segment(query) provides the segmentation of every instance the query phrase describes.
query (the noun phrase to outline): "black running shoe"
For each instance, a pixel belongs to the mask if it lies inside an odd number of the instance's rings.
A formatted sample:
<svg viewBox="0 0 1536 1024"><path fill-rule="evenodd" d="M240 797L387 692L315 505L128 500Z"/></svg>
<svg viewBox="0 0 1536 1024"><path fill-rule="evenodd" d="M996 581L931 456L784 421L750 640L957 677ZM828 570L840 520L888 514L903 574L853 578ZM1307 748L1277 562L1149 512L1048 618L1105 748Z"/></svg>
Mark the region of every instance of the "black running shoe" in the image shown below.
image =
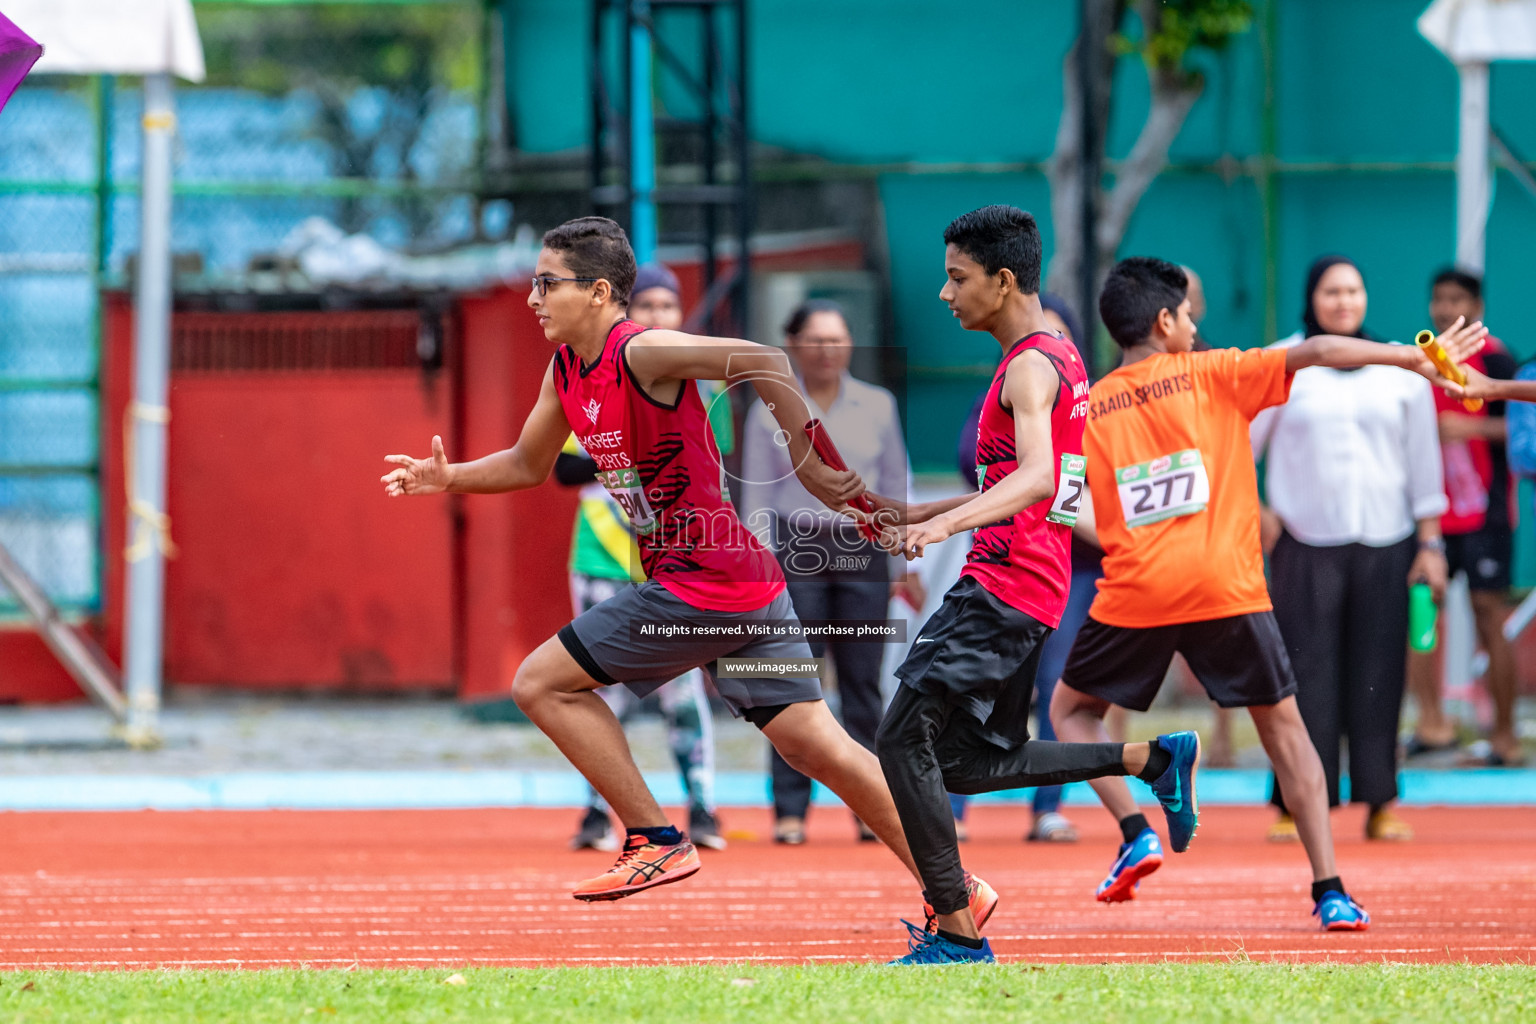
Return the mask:
<svg viewBox="0 0 1536 1024"><path fill-rule="evenodd" d="M619 849L619 840L612 829L608 814L603 810L591 806L585 811L577 833L571 841L571 850L591 849L611 853Z"/></svg>
<svg viewBox="0 0 1536 1024"><path fill-rule="evenodd" d="M690 810L688 833L689 838L696 846L716 850L724 850L727 846L727 842L721 833L719 822L714 814L702 808L696 807Z"/></svg>

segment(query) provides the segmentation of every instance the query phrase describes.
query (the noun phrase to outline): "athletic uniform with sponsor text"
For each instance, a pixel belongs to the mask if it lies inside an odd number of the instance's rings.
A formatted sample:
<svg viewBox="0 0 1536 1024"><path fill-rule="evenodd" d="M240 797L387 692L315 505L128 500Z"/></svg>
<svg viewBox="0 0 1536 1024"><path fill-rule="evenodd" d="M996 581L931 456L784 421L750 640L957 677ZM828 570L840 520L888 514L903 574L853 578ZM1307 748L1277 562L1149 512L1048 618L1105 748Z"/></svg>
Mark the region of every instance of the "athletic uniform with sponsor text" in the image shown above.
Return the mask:
<svg viewBox="0 0 1536 1024"><path fill-rule="evenodd" d="M1018 467L1014 414L1001 395L1009 365L1033 351L1048 360L1059 378L1051 419L1055 494L1007 519L975 529L974 544L960 580L946 593L942 605L925 624L897 674L901 683L882 723L876 747L931 907L938 914L954 913L968 904L967 879L959 857L948 793L968 794L1071 782L1124 773L1122 745L1061 743L1028 739L1028 713L1041 646L1060 620L1070 587L1070 533L1081 507L1085 468L1081 444L1087 409L1088 380L1075 346L1053 334L1036 333L1019 340L1004 354L984 403L978 428L977 471L982 492L995 486Z"/></svg>
<svg viewBox="0 0 1536 1024"><path fill-rule="evenodd" d="M1053 334L1037 333L1020 340L1004 355L982 407L976 452L978 488L984 493L1018 468L1013 412L1003 405L1002 386L1009 365L1030 350L1049 359L1059 375L1058 395L1052 412L1052 461L1056 474L1055 496L1023 510L1008 519L977 528L962 576L922 631L896 676L906 685L925 693L944 694L968 710L999 745L1013 745L1028 739L1027 718L1040 646L1059 622L1070 590L1070 539L1085 485L1082 440L1086 415L1087 376L1074 345Z"/></svg>
<svg viewBox="0 0 1536 1024"><path fill-rule="evenodd" d="M603 684L623 683L643 697L685 670L702 666L713 674L715 659L728 656L805 660L812 656L804 639L783 637L780 628L796 621L777 561L740 522L722 491L723 473L706 412L696 387L684 385L672 405L661 403L639 388L629 369L625 346L646 328L624 319L611 328L603 352L586 366L569 346L561 345L554 358L554 382L566 416L583 448L598 466L597 479L621 506L633 527L645 581L591 607L558 632L561 643L591 677ZM818 679L716 678L716 687L734 714L822 698ZM753 627L766 627L769 635L752 638Z"/></svg>
<svg viewBox="0 0 1536 1024"><path fill-rule="evenodd" d="M1175 652L1182 653L1213 700L1225 708L1274 704L1297 691L1294 675L1270 607L1259 535L1259 500L1248 425L1260 411L1287 400L1292 376L1286 373L1284 350L1225 350L1157 354L1109 373L1091 389L1084 445L1105 574L1063 674L1063 682L1078 691L1133 710L1146 711L1159 688Z"/></svg>

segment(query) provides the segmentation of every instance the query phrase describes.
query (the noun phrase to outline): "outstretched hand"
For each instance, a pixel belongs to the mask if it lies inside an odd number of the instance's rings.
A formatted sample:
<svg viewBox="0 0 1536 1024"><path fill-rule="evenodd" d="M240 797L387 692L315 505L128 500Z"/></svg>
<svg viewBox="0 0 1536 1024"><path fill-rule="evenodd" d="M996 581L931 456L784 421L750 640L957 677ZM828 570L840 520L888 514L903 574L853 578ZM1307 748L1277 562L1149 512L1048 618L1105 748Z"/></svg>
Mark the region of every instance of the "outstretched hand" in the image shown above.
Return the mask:
<svg viewBox="0 0 1536 1024"><path fill-rule="evenodd" d="M1466 325L1464 317L1458 317L1457 321L1437 339L1451 360L1459 365L1466 377L1464 384L1447 380L1437 374L1430 376L1431 381L1454 398L1465 400L1488 398L1490 390L1490 379L1479 371L1466 364L1466 360L1485 347L1488 329L1479 321Z"/></svg>
<svg viewBox="0 0 1536 1024"><path fill-rule="evenodd" d="M1459 317L1446 331L1436 336L1436 340L1450 361L1458 366L1471 378L1476 371L1464 365L1467 358L1483 348L1488 332L1480 320L1468 324L1464 317ZM1435 364L1421 348L1416 350L1417 359L1409 367L1452 396L1460 398L1478 397L1466 392L1464 387L1443 375Z"/></svg>
<svg viewBox="0 0 1536 1024"><path fill-rule="evenodd" d="M398 467L381 477L387 495L391 497L440 493L448 488L452 475L440 435L434 435L431 442L432 450L431 456L425 459L416 459L406 455L396 454L386 456L385 461Z"/></svg>
<svg viewBox="0 0 1536 1024"><path fill-rule="evenodd" d="M892 554L903 554L909 561L923 557L927 545L940 543L952 536L951 531L942 523L942 519L936 519L906 527L900 531L900 548Z"/></svg>
<svg viewBox="0 0 1536 1024"><path fill-rule="evenodd" d="M1492 393L1492 380L1485 375L1469 366L1463 366L1463 371L1467 379L1464 384L1440 380L1436 381L1449 396L1464 400L1489 398Z"/></svg>
<svg viewBox="0 0 1536 1024"><path fill-rule="evenodd" d="M872 512L860 518L878 528L904 525L911 521L909 504L904 500L892 499L866 489L863 495L872 507Z"/></svg>
<svg viewBox="0 0 1536 1024"><path fill-rule="evenodd" d="M1452 325L1437 338L1451 360L1459 365L1484 347L1489 332L1481 320L1467 323L1465 317L1459 317Z"/></svg>
<svg viewBox="0 0 1536 1024"><path fill-rule="evenodd" d="M796 469L797 478L810 494L827 507L839 512L852 511L849 507L852 500L864 492L865 488L859 475L851 470L837 471L828 466L812 454L804 460Z"/></svg>

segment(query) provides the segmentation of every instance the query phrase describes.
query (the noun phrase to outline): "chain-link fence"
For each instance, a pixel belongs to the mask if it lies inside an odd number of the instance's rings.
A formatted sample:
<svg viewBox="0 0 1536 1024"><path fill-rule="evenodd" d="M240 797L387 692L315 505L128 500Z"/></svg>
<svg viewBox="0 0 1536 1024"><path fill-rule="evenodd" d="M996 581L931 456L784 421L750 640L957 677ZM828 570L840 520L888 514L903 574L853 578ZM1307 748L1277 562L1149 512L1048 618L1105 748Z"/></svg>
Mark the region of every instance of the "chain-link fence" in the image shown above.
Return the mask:
<svg viewBox="0 0 1536 1024"><path fill-rule="evenodd" d="M313 288L291 258L296 229L372 238L378 251L431 252L474 238L481 228L475 189L479 160L483 11L479 4L265 7L210 2L196 8L210 73L204 85L177 84L178 125L172 241L177 291L293 291ZM3 114L4 145L0 153L0 540L61 606L78 612L99 608L102 550L99 468L109 454L100 449L100 289L130 284L138 245L141 99L137 80L34 76L17 92ZM15 616L19 608L0 586L0 615Z"/></svg>
<svg viewBox="0 0 1536 1024"><path fill-rule="evenodd" d="M94 189L99 148L94 95L89 82L61 80L19 90L3 116L7 145L0 147L0 428L0 539L59 603L89 607L99 598L99 514L98 485L96 270L98 263L98 200Z"/></svg>

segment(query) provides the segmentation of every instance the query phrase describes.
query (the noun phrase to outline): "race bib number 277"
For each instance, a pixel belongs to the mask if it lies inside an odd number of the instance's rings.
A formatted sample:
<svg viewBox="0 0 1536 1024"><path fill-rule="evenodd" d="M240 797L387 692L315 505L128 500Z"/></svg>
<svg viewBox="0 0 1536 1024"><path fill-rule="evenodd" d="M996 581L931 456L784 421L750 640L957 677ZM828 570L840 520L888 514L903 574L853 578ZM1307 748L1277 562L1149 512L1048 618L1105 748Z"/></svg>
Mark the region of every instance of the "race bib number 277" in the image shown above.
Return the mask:
<svg viewBox="0 0 1536 1024"><path fill-rule="evenodd" d="M1203 511L1209 502L1210 490L1209 480L1199 449L1190 449L1158 457L1145 463L1117 468L1115 472L1119 498L1126 526L1133 528Z"/></svg>

